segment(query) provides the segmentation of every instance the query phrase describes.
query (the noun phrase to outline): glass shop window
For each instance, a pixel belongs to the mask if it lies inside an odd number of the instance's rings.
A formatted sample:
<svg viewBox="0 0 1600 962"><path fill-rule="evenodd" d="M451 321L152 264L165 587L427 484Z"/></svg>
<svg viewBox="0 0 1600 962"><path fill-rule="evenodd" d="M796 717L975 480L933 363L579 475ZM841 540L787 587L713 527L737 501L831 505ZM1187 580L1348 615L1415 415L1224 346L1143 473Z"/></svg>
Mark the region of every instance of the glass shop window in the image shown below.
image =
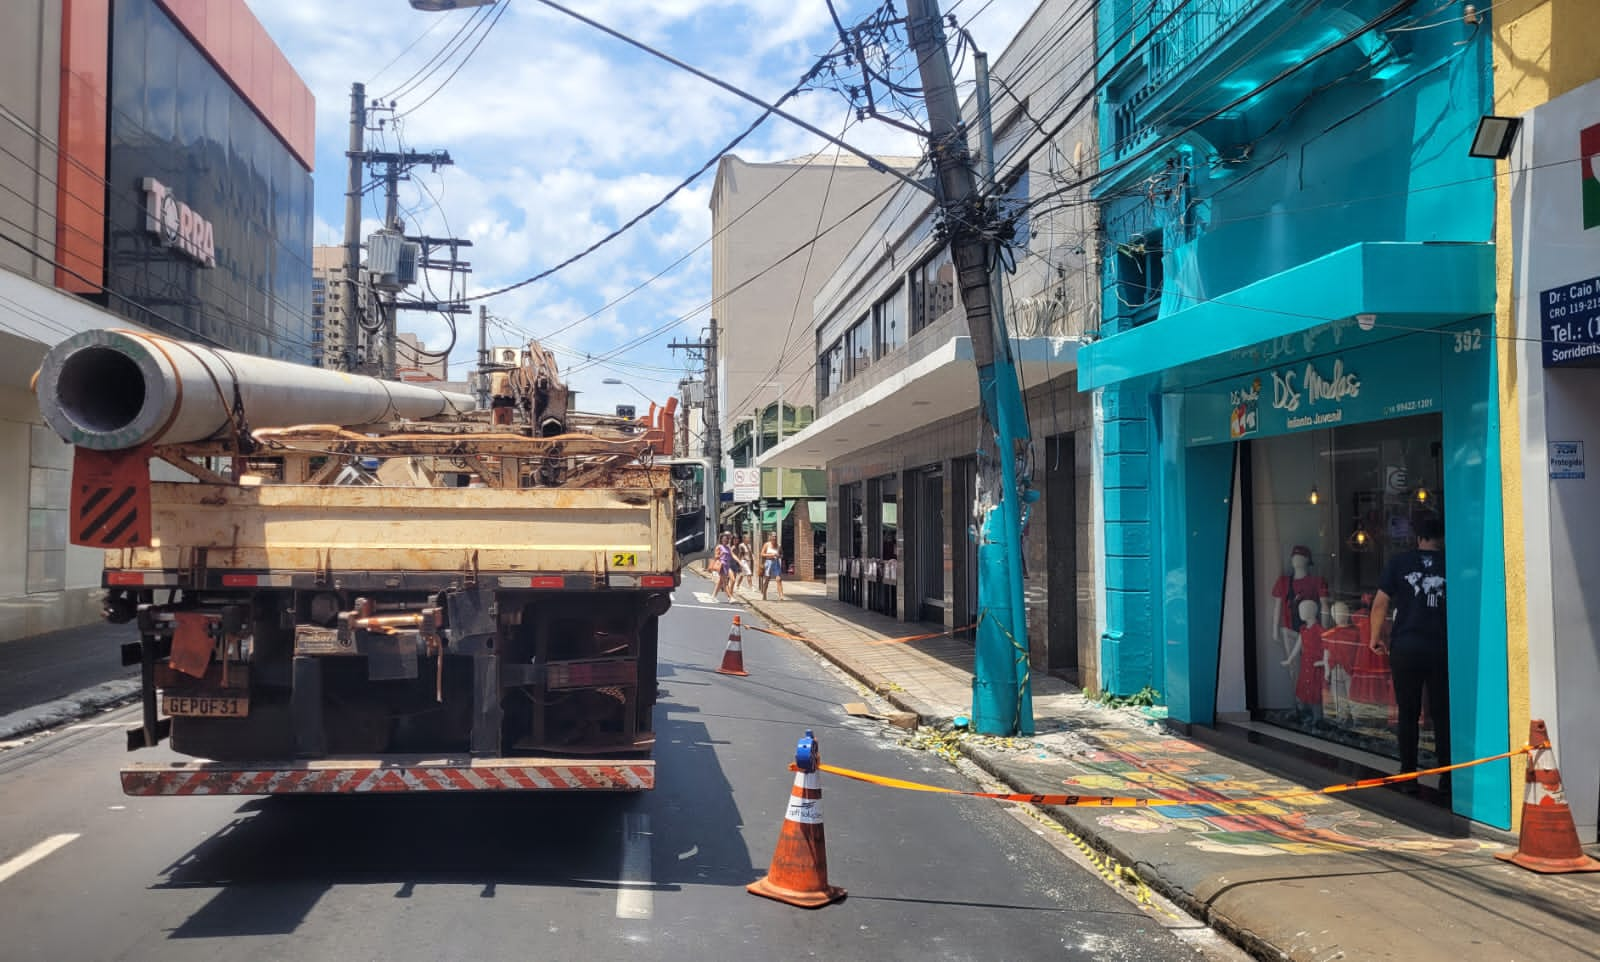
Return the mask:
<svg viewBox="0 0 1600 962"><path fill-rule="evenodd" d="M1416 546L1415 529L1424 517L1443 517L1441 416L1427 415L1265 439L1250 443L1253 537L1249 545L1255 604L1255 709L1259 718L1376 754L1398 757L1394 733L1395 704L1387 657L1371 652L1369 610L1387 559ZM1422 744L1425 763L1431 750L1431 733L1425 727Z"/></svg>

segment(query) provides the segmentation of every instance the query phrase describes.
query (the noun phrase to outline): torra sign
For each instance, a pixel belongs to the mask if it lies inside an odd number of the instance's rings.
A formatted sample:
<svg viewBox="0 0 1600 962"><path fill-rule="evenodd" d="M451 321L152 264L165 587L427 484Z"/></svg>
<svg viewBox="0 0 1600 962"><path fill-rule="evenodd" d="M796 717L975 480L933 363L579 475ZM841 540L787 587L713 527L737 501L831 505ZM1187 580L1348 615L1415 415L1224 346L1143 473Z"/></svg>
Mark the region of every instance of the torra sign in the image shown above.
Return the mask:
<svg viewBox="0 0 1600 962"><path fill-rule="evenodd" d="M142 180L145 193L146 230L157 235L165 246L174 247L205 267L215 267L214 233L212 224L175 197L165 185L153 178L147 177Z"/></svg>

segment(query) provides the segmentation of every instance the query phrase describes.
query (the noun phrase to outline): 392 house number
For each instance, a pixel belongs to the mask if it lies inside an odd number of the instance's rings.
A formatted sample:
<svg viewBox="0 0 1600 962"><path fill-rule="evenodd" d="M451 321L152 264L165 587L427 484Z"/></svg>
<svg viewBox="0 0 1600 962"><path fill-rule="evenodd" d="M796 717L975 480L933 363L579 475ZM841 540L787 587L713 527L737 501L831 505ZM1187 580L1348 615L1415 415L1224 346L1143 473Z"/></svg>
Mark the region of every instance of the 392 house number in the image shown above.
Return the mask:
<svg viewBox="0 0 1600 962"><path fill-rule="evenodd" d="M1454 345L1454 353L1458 354L1477 351L1482 348L1482 339L1481 328L1472 329L1453 333Z"/></svg>

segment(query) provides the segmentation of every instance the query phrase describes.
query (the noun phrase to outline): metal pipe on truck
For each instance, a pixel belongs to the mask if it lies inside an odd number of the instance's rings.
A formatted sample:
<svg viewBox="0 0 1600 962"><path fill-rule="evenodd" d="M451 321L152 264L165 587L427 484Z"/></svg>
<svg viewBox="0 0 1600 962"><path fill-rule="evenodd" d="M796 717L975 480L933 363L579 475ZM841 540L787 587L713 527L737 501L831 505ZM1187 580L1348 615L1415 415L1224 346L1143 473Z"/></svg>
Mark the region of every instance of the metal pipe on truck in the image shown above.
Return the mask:
<svg viewBox="0 0 1600 962"><path fill-rule="evenodd" d="M226 351L143 332L101 329L76 334L57 344L46 354L35 386L43 418L58 435L74 445L97 450L122 450L150 443L178 444L223 437L230 433L236 404L250 428L283 427L309 423L355 426L399 418L415 420L474 410L476 401L468 395Z"/></svg>

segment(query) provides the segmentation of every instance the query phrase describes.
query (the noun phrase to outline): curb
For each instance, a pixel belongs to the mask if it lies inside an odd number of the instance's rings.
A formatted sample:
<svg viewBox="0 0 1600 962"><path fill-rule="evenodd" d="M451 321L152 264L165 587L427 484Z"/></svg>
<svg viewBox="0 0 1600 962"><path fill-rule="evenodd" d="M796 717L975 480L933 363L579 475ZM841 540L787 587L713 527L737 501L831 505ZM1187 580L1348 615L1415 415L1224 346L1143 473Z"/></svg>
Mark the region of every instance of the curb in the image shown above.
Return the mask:
<svg viewBox="0 0 1600 962"><path fill-rule="evenodd" d="M60 698L17 711L0 717L0 740L9 740L32 734L131 702L140 695L140 682L136 679L123 679L103 683Z"/></svg>
<svg viewBox="0 0 1600 962"><path fill-rule="evenodd" d="M881 676L858 667L821 644L805 637L790 622L773 613L765 606L754 601L748 601L749 607L767 621L799 637L800 642L812 651L883 698L899 710L917 715L917 726L949 724L950 717L942 714L903 691L897 691L894 684Z"/></svg>
<svg viewBox="0 0 1600 962"><path fill-rule="evenodd" d="M1033 806L1038 810L1061 825L1096 851L1132 869L1146 885L1253 957L1268 962L1290 962L1291 956L1244 925L1214 910L1187 890L1169 879L1149 863L1140 861L1099 831L1098 826L1076 819L1073 808L1057 806ZM1013 784L996 756L963 740L957 744L963 755L1013 792L1021 793L1026 790Z"/></svg>

